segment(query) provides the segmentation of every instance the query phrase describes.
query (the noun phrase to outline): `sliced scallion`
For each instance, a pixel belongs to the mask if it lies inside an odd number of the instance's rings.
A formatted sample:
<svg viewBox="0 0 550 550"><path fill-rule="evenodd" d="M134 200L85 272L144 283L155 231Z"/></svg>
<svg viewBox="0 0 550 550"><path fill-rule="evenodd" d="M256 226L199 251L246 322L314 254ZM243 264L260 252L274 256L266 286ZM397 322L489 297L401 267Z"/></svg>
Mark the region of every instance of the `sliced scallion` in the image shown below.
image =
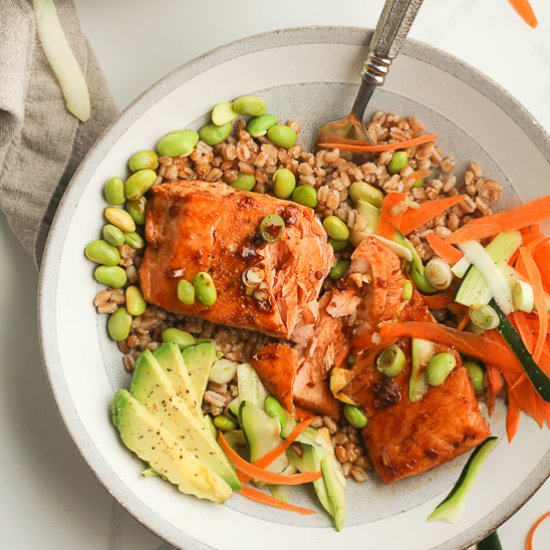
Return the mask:
<svg viewBox="0 0 550 550"><path fill-rule="evenodd" d="M384 348L377 358L376 363L377 369L386 376L392 378L398 376L402 371L406 361L405 353L396 345L394 344Z"/></svg>
<svg viewBox="0 0 550 550"><path fill-rule="evenodd" d="M433 258L425 265L425 275L430 284L439 290L445 290L451 285L453 278L453 274L449 265L449 264L440 258Z"/></svg>
<svg viewBox="0 0 550 550"><path fill-rule="evenodd" d="M478 327L486 330L490 330L498 327L500 322L499 317L497 313L494 308L489 305L483 305L479 307L472 307L469 312L472 323Z"/></svg>
<svg viewBox="0 0 550 550"><path fill-rule="evenodd" d="M525 281L517 280L513 286L512 293L514 308L517 310L529 313L534 309L534 292L532 286Z"/></svg>

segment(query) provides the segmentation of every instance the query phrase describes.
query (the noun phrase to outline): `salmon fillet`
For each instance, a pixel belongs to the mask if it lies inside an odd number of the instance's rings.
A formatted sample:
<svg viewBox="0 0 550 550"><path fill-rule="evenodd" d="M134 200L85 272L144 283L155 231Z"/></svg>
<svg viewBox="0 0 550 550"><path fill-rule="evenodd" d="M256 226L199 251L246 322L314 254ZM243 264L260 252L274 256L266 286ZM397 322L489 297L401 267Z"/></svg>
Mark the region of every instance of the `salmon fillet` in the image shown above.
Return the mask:
<svg viewBox="0 0 550 550"><path fill-rule="evenodd" d="M180 181L154 186L146 217L146 237L148 244L139 271L141 287L147 301L170 311L204 318L216 323L259 331L278 338L289 339L298 323L314 308L323 282L335 259L321 223L315 218L311 209L266 195L238 190L224 184L198 181ZM177 282L183 278L189 281L200 271L208 272L214 280L218 296L216 303L208 308L197 301L192 306L185 305L177 299ZM266 244L257 233L260 222L267 214L280 214L285 221L285 232L276 242ZM248 292L242 278L245 271L253 266L261 269L265 275L262 285L263 295L260 301Z"/></svg>

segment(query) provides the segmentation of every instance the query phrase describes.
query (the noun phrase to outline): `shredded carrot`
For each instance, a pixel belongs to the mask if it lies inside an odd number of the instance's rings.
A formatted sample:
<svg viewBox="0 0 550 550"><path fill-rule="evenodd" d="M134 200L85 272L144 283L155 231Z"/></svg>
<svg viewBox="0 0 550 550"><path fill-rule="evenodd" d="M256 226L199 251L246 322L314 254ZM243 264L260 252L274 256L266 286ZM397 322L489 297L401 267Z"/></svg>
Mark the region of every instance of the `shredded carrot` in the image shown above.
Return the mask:
<svg viewBox="0 0 550 550"><path fill-rule="evenodd" d="M376 232L381 236L389 239L393 239L396 227L399 223L402 213L394 214L393 210L395 206L405 201L407 196L403 193L397 192L389 192L384 198Z"/></svg>
<svg viewBox="0 0 550 550"><path fill-rule="evenodd" d="M309 515L317 513L310 509L290 504L272 496L250 487L245 487L237 492L237 493L251 500L285 510L291 511L303 515Z"/></svg>
<svg viewBox="0 0 550 550"><path fill-rule="evenodd" d="M523 228L550 218L550 194L541 198L497 213L492 215L474 219L455 231L446 241L451 244L457 244L472 240L481 240L495 235L503 231L508 231L519 230Z"/></svg>
<svg viewBox="0 0 550 550"><path fill-rule="evenodd" d="M533 335L530 327L525 313L520 311L515 311L512 315L512 321L521 338L527 349L529 353L533 354Z"/></svg>
<svg viewBox="0 0 550 550"><path fill-rule="evenodd" d="M315 481L322 476L322 472L308 472L292 475L287 475L270 472L251 463L245 460L229 445L222 432L218 436L220 445L229 459L235 466L240 471L254 479L277 485L298 485Z"/></svg>
<svg viewBox="0 0 550 550"><path fill-rule="evenodd" d="M519 407L515 400L513 393L509 392L508 397L508 402L506 422L506 426L507 434L509 442L511 442L516 434L520 419L520 414L521 412Z"/></svg>
<svg viewBox="0 0 550 550"><path fill-rule="evenodd" d="M424 302L429 309L442 309L447 308L453 304L456 291L455 286L452 286L442 292L436 293L438 294L428 295L420 294Z"/></svg>
<svg viewBox="0 0 550 550"><path fill-rule="evenodd" d="M419 208L414 209L410 208L405 211L401 217L400 223L397 227L403 235L407 235L425 224L455 205L466 199L467 195L459 195L455 196L440 199L427 201L420 204Z"/></svg>
<svg viewBox="0 0 550 550"><path fill-rule="evenodd" d="M544 285L547 292L550 292L550 269L547 267L550 266L550 242L546 241L546 242L540 244L537 248L533 253L533 256L539 268Z"/></svg>
<svg viewBox="0 0 550 550"><path fill-rule="evenodd" d="M520 256L525 266L530 283L533 288L535 303L539 320L539 329L536 344L533 353L533 359L537 362L540 360L548 332L548 313L541 275L538 267L529 251L526 247L520 247Z"/></svg>
<svg viewBox="0 0 550 550"><path fill-rule="evenodd" d="M462 252L442 239L434 233L429 233L426 237L429 244L434 251L436 255L443 259L452 266L458 262L463 256Z"/></svg>
<svg viewBox="0 0 550 550"><path fill-rule="evenodd" d="M509 0L509 2L514 9L517 13L523 20L526 24L533 28L536 28L538 24L538 21L534 12L528 0Z"/></svg>
<svg viewBox="0 0 550 550"><path fill-rule="evenodd" d="M342 150L346 150L360 152L377 152L390 151L412 147L436 141L437 137L435 134L425 134L414 138L400 142L377 144L371 144L367 141L344 139L335 139L329 142L318 143L318 147L332 149L336 148Z"/></svg>
<svg viewBox="0 0 550 550"><path fill-rule="evenodd" d="M488 407L489 415L492 416L495 406L496 402L496 398L502 390L503 386L503 379L498 368L490 364L486 364L486 372L488 395Z"/></svg>

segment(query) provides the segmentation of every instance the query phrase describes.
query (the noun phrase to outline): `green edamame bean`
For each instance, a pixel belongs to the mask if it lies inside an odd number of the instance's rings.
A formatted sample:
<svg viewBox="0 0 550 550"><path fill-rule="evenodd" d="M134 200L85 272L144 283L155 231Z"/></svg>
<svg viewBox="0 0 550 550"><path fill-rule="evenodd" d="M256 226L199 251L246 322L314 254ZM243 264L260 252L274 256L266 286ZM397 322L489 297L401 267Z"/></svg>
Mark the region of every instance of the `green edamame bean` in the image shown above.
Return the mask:
<svg viewBox="0 0 550 550"><path fill-rule="evenodd" d="M114 313L110 315L107 326L108 333L111 339L117 342L124 340L129 336L132 324L132 316L130 315L125 307L119 307Z"/></svg>
<svg viewBox="0 0 550 550"><path fill-rule="evenodd" d="M129 214L124 210L120 208L114 207L107 207L104 212L105 218L113 225L119 228L124 232L132 232L136 230L136 227L135 223Z"/></svg>
<svg viewBox="0 0 550 550"><path fill-rule="evenodd" d="M323 221L323 226L329 237L339 240L345 240L349 238L350 232L348 228L344 222L336 216L332 215L326 217Z"/></svg>
<svg viewBox="0 0 550 550"><path fill-rule="evenodd" d="M280 147L287 149L291 148L295 145L297 140L297 136L294 130L288 126L280 124L276 124L269 129L267 133L267 137L271 142Z"/></svg>
<svg viewBox="0 0 550 550"><path fill-rule="evenodd" d="M429 385L434 386L439 386L443 384L447 377L456 366L456 359L452 353L446 352L435 355L429 362L426 371L427 380Z"/></svg>
<svg viewBox="0 0 550 550"><path fill-rule="evenodd" d="M412 188L416 188L421 187L425 184L425 180L423 179L421 179L413 183Z"/></svg>
<svg viewBox="0 0 550 550"><path fill-rule="evenodd" d="M105 183L104 190L104 195L107 202L113 206L117 206L121 205L125 202L124 187L124 183L122 179L118 177L112 177Z"/></svg>
<svg viewBox="0 0 550 550"><path fill-rule="evenodd" d="M364 428L368 422L368 418L362 410L357 407L347 404L344 407L344 415L350 424L354 427L360 429Z"/></svg>
<svg viewBox="0 0 550 550"><path fill-rule="evenodd" d="M144 298L140 288L136 286L129 286L126 290L125 294L126 298L126 306L128 313L134 316L138 316L142 315L147 307L147 303Z"/></svg>
<svg viewBox="0 0 550 550"><path fill-rule="evenodd" d="M260 116L253 118L249 121L247 126L247 130L252 137L261 137L265 135L269 129L277 123L277 118L273 115L267 113Z"/></svg>
<svg viewBox="0 0 550 550"><path fill-rule="evenodd" d="M166 329L162 332L161 337L163 342L175 342L179 347L182 350L188 346L195 345L196 341L194 337L189 333L185 331L175 328L171 327Z"/></svg>
<svg viewBox="0 0 550 550"><path fill-rule="evenodd" d="M127 283L127 275L125 270L118 266L98 266L94 272L94 277L99 283L115 289L121 288Z"/></svg>
<svg viewBox="0 0 550 550"><path fill-rule="evenodd" d="M285 168L281 168L276 171L273 176L274 190L275 196L279 198L286 199L290 197L295 189L296 185L296 180L295 176L291 170Z"/></svg>
<svg viewBox="0 0 550 550"><path fill-rule="evenodd" d="M217 291L211 275L205 272L199 272L194 278L192 283L195 290L196 298L204 305L211 306L217 301Z"/></svg>
<svg viewBox="0 0 550 550"><path fill-rule="evenodd" d="M237 189L248 191L252 191L256 183L256 179L254 175L239 173L238 177L230 183L230 186Z"/></svg>
<svg viewBox="0 0 550 550"><path fill-rule="evenodd" d="M363 181L355 181L349 186L348 192L351 199L355 202L362 201L367 202L379 208L382 204L384 197L383 192L375 187Z"/></svg>
<svg viewBox="0 0 550 550"><path fill-rule="evenodd" d="M213 109L211 118L213 123L217 126L221 126L230 122L231 122L238 117L238 113L234 111L232 106L232 102L223 102L216 105Z"/></svg>
<svg viewBox="0 0 550 550"><path fill-rule="evenodd" d="M392 378L398 376L402 371L405 365L406 359L405 354L399 346L393 344L383 349L376 359L376 366L379 371L386 376Z"/></svg>
<svg viewBox="0 0 550 550"><path fill-rule="evenodd" d="M183 279L178 282L177 295L179 300L186 305L193 305L195 302L195 289L193 285L188 281Z"/></svg>
<svg viewBox="0 0 550 550"><path fill-rule="evenodd" d="M335 252L342 251L346 249L350 244L350 240L339 240L331 238L330 237L329 242Z"/></svg>
<svg viewBox="0 0 550 550"><path fill-rule="evenodd" d="M233 430L237 428L237 424L232 420L224 416L221 415L214 417L213 422L214 426L221 431L228 431Z"/></svg>
<svg viewBox="0 0 550 550"><path fill-rule="evenodd" d="M88 244L85 249L85 254L87 258L96 263L108 266L115 266L119 264L120 260L120 256L117 248L102 240L95 240Z"/></svg>
<svg viewBox="0 0 550 550"><path fill-rule="evenodd" d="M393 155L387 167L390 174L396 174L400 173L403 168L408 164L408 154L404 151L396 151Z"/></svg>
<svg viewBox="0 0 550 550"><path fill-rule="evenodd" d="M127 201L126 205L126 209L134 221L138 225L145 225L145 217L147 202L146 198L142 196L137 200L131 200Z"/></svg>
<svg viewBox="0 0 550 550"><path fill-rule="evenodd" d="M259 226L259 232L261 236L266 242L271 243L275 242L281 237L285 230L285 223L283 219L280 215L276 214L269 214L262 219Z"/></svg>
<svg viewBox="0 0 550 550"><path fill-rule="evenodd" d="M157 179L157 175L155 171L147 169L135 172L125 181L125 195L128 200L138 200L151 188Z"/></svg>
<svg viewBox="0 0 550 550"><path fill-rule="evenodd" d="M478 364L474 362L470 361L465 361L463 364L466 369L471 382L475 392L479 393L483 391L485 387L484 382L484 371L482 367Z"/></svg>
<svg viewBox="0 0 550 550"><path fill-rule="evenodd" d="M197 144L199 140L199 134L194 130L187 130L185 129L173 131L164 136L157 144L157 149L160 155L169 157L186 156L190 154Z"/></svg>
<svg viewBox="0 0 550 550"><path fill-rule="evenodd" d="M264 114L266 110L266 105L264 101L260 98L256 96L241 96L233 101L232 107L234 111L240 115L244 115L249 116L256 117L260 116Z"/></svg>
<svg viewBox="0 0 550 550"><path fill-rule="evenodd" d="M145 242L139 233L135 232L124 233L124 242L134 249L141 249L145 246Z"/></svg>
<svg viewBox="0 0 550 550"><path fill-rule="evenodd" d="M279 420L281 428L285 427L287 422L287 418L285 412L283 408L276 398L272 396L268 396L264 403L264 408L268 415L273 418L277 418Z"/></svg>
<svg viewBox="0 0 550 550"><path fill-rule="evenodd" d="M158 159L158 155L154 151L148 150L144 150L136 153L131 157L128 164L131 171L134 172L145 169L156 170L159 164Z"/></svg>
<svg viewBox="0 0 550 550"><path fill-rule="evenodd" d="M345 275L351 264L351 261L346 259L339 259L329 272L329 278L332 280L337 280L341 278Z"/></svg>
<svg viewBox="0 0 550 550"><path fill-rule="evenodd" d="M199 131L200 139L204 142L209 145L215 145L225 140L230 134L232 130L232 124L233 123L229 122L221 126L216 126L215 124L211 123L204 125Z"/></svg>
<svg viewBox="0 0 550 550"><path fill-rule="evenodd" d="M317 191L312 187L304 185L297 186L292 194L292 200L297 203L314 209L318 202L317 197Z"/></svg>
<svg viewBox="0 0 550 550"><path fill-rule="evenodd" d="M122 230L114 225L110 224L106 224L102 229L102 233L103 239L113 246L121 246L124 242L124 234Z"/></svg>

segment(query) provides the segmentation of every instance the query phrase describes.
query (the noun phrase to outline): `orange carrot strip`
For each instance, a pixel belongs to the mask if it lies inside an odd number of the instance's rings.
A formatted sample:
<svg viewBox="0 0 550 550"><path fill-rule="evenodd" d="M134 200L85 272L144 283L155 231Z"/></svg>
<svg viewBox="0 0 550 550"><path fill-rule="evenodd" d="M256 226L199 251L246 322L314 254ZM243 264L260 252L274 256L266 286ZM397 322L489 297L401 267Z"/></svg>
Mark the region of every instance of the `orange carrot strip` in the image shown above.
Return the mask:
<svg viewBox="0 0 550 550"><path fill-rule="evenodd" d="M427 201L423 203L417 209L408 208L403 214L398 228L403 235L407 235L425 224L455 205L463 201L468 195L459 195L455 196L440 199Z"/></svg>
<svg viewBox="0 0 550 550"><path fill-rule="evenodd" d="M548 332L548 313L542 280L540 272L531 254L527 248L521 246L520 251L520 256L524 263L529 279L530 284L533 288L536 308L539 320L539 330L537 339L533 354L533 359L537 362L540 360Z"/></svg>
<svg viewBox="0 0 550 550"><path fill-rule="evenodd" d="M317 513L310 509L290 504L272 496L250 487L245 487L237 492L237 493L251 500L275 507L297 513L303 515L309 515Z"/></svg>
<svg viewBox="0 0 550 550"><path fill-rule="evenodd" d="M534 12L528 0L509 0L509 2L514 9L517 13L524 21L528 25L533 28L536 28L538 24L538 21Z"/></svg>
<svg viewBox="0 0 550 550"><path fill-rule="evenodd" d="M459 250L442 239L434 233L429 233L426 237L429 244L436 254L438 256L444 260L452 266L457 262L463 257L463 253Z"/></svg>
<svg viewBox="0 0 550 550"><path fill-rule="evenodd" d="M526 240L529 242L525 242L525 237L524 240L524 247L532 253L541 245L550 238L549 236L545 235L540 235L536 236L534 235L530 235L534 238L528 239Z"/></svg>
<svg viewBox="0 0 550 550"><path fill-rule="evenodd" d="M433 309L442 309L447 308L454 303L454 297L456 293L456 287L452 286L446 290L432 295L428 295L420 294L424 302L428 308Z"/></svg>
<svg viewBox="0 0 550 550"><path fill-rule="evenodd" d="M391 151L399 149L403 149L436 141L438 135L432 134L425 134L412 139L393 143L375 144L373 145L366 141L343 139L335 139L329 142L319 143L317 147L332 149L339 148L337 149L361 152L376 152Z"/></svg>
<svg viewBox="0 0 550 550"><path fill-rule="evenodd" d="M472 220L454 232L446 241L451 244L457 244L472 240L481 240L495 235L503 231L509 231L518 230L528 226L545 220L550 218L550 194L541 198L497 213Z"/></svg>
<svg viewBox="0 0 550 550"><path fill-rule="evenodd" d="M396 227L399 223L402 214L393 215L392 211L394 206L406 200L406 196L404 193L396 192L389 192L384 198L376 232L381 236L389 239L393 239Z"/></svg>
<svg viewBox="0 0 550 550"><path fill-rule="evenodd" d="M534 534L536 530L539 526L546 518L550 517L550 510L538 518L535 522L531 527L527 535L525 543L525 550L533 550L533 540Z"/></svg>
<svg viewBox="0 0 550 550"><path fill-rule="evenodd" d="M533 253L534 258L540 271L546 291L549 292L550 290L550 269L547 267L550 266L550 242L546 241L546 242L540 244L537 248Z"/></svg>
<svg viewBox="0 0 550 550"><path fill-rule="evenodd" d="M514 325L517 330L529 353L533 354L533 337L525 312L517 311L512 314Z"/></svg>
<svg viewBox="0 0 550 550"><path fill-rule="evenodd" d="M311 482L318 480L322 476L322 472L306 472L289 476L281 474L270 472L251 463L244 460L229 444L221 431L218 436L220 445L231 462L235 465L238 470L255 479L277 485L298 485Z"/></svg>
<svg viewBox="0 0 550 550"><path fill-rule="evenodd" d="M496 402L496 398L499 394L502 389L503 385L503 379L497 367L496 367L487 363L486 368L487 381L488 395L488 405L489 415L492 416L495 406Z"/></svg>
<svg viewBox="0 0 550 550"><path fill-rule="evenodd" d="M513 394L509 391L508 398L508 405L506 421L506 428L509 442L511 442L516 434L520 419L520 409L514 398Z"/></svg>

